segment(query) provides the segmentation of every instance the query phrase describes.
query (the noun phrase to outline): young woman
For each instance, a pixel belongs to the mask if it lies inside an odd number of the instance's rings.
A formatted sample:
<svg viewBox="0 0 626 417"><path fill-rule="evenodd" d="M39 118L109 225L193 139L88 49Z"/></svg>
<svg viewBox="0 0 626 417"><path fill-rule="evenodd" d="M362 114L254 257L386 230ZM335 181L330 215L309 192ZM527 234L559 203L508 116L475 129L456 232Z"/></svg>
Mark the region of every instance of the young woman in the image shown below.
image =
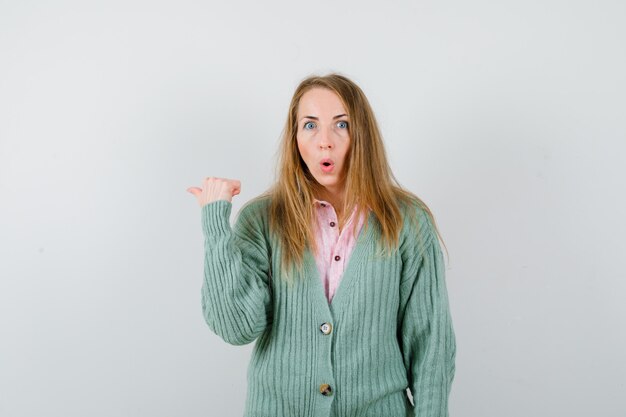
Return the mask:
<svg viewBox="0 0 626 417"><path fill-rule="evenodd" d="M229 222L233 196L240 194L239 180L210 177L203 180L203 187L189 187L201 206L201 222L205 243L204 278L201 292L203 315L210 329L231 345L241 345L256 341L249 365L245 417L352 416L393 417L448 417L448 399L455 372L456 344L448 302L443 259L438 233L432 213L418 197L400 187L390 170L378 126L368 100L360 88L343 75L331 74L306 78L299 84L292 98L283 134L276 182L268 191L244 204L232 229ZM406 388L410 389L414 404L409 401Z"/></svg>

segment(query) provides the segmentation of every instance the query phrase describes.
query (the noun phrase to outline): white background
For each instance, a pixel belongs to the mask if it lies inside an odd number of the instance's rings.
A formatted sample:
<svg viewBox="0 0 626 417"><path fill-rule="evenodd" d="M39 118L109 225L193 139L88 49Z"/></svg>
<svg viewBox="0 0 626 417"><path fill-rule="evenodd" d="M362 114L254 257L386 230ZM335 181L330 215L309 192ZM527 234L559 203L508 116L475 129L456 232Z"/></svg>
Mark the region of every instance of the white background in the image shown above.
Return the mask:
<svg viewBox="0 0 626 417"><path fill-rule="evenodd" d="M379 119L393 171L401 184L421 197L432 208L449 251L448 286L458 347L456 375L450 399L451 417L626 416L626 288L624 266L626 215L626 7L622 1L430 1L378 3L318 0L313 2L111 1L60 1L0 1L0 415L4 417L59 416L242 416L245 396L246 368L253 344L237 347L224 343L204 324L200 304L203 245L197 200L185 190L209 175L241 179L243 192L235 198L233 213L273 182L275 153L293 90L306 75L339 71L362 86Z"/></svg>

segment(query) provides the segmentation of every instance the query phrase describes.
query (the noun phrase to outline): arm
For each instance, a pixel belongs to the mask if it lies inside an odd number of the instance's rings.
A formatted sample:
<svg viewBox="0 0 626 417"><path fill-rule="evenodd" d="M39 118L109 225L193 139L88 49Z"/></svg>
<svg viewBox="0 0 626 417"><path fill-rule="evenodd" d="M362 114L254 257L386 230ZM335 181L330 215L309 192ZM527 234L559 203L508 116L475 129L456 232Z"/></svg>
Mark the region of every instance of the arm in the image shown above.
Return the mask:
<svg viewBox="0 0 626 417"><path fill-rule="evenodd" d="M455 372L456 341L449 308L445 277L443 258L439 242L434 232L429 230L422 250L417 253L414 249L412 257L408 252L400 290L401 294L399 314L399 339L414 404L416 417L448 417L448 399Z"/></svg>
<svg viewBox="0 0 626 417"><path fill-rule="evenodd" d="M210 329L228 343L235 345L248 344L262 334L271 319L271 299L269 279L270 267L269 252L263 230L262 219L254 216L250 206L244 206L232 230L228 219L232 208L232 202L224 200L218 200L201 207L202 230L205 238L204 277L202 288L202 309L204 318Z"/></svg>

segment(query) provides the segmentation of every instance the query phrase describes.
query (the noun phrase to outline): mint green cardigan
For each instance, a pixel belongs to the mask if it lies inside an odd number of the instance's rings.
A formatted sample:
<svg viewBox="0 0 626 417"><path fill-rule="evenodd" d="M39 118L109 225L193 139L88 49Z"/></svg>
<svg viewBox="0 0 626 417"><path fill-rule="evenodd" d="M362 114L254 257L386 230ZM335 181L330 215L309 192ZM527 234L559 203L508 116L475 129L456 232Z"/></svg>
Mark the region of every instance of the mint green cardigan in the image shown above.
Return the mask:
<svg viewBox="0 0 626 417"><path fill-rule="evenodd" d="M230 345L244 345L256 340L247 371L247 392L244 417L406 417L448 417L448 399L455 372L456 343L449 308L442 253L434 228L423 209L415 208L420 224L419 234L411 228L405 215L398 250L386 258L376 255L376 242L380 235L375 216L370 212L365 226L360 234L332 303L328 303L318 274L314 256L310 249L305 252L304 275L297 277L291 287L281 278L279 267L281 251L278 240L269 233L268 198L252 200L242 207L232 229L229 220L232 204L225 200L215 201L201 207L201 222L205 242L204 279L201 291L202 312L210 329ZM414 407L404 390L411 389Z"/></svg>

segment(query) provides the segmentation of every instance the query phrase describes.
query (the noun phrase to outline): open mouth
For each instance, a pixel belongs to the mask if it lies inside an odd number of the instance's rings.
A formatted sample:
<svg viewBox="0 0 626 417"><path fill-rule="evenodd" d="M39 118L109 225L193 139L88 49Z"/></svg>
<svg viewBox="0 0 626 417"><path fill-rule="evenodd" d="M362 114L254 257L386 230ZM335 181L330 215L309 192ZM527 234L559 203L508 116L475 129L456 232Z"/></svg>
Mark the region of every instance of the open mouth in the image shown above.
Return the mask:
<svg viewBox="0 0 626 417"><path fill-rule="evenodd" d="M334 163L331 159L327 158L325 159L323 159L320 163L321 170L328 173L332 171L334 167Z"/></svg>

